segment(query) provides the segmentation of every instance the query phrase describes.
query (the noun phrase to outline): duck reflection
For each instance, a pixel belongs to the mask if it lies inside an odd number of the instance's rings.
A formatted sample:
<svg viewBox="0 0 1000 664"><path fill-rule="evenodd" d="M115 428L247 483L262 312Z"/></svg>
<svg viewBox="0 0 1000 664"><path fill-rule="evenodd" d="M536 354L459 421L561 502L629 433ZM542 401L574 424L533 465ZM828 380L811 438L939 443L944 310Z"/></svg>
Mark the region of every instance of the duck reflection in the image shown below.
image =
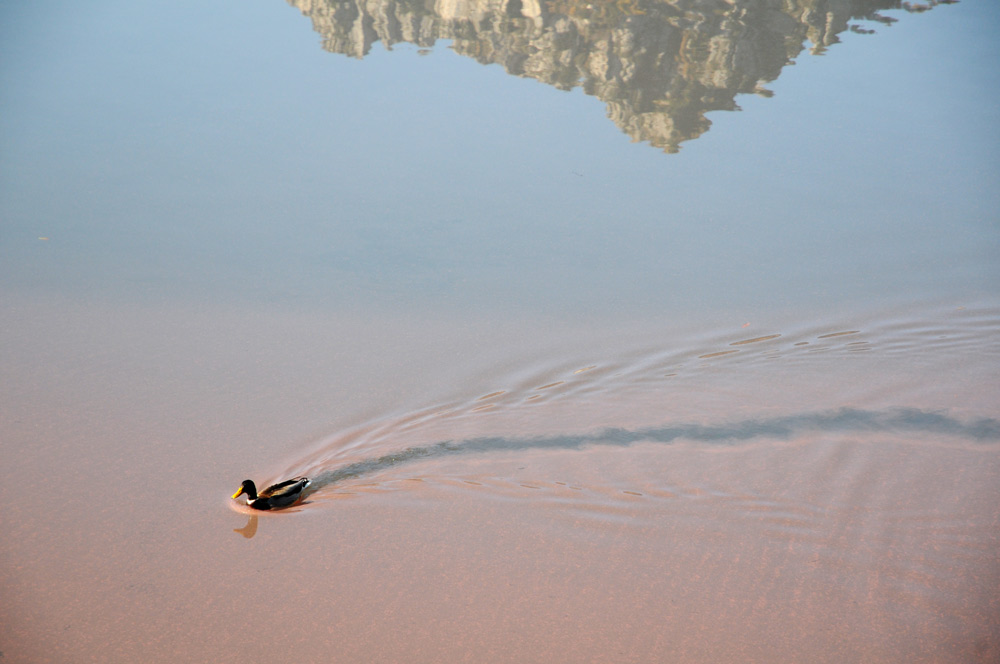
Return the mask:
<svg viewBox="0 0 1000 664"><path fill-rule="evenodd" d="M233 532L239 533L241 535L245 538L250 539L256 535L258 524L258 516L255 514L250 514L246 523L242 528L233 529Z"/></svg>
<svg viewBox="0 0 1000 664"><path fill-rule="evenodd" d="M608 117L635 141L644 141L669 153L677 152L680 143L701 136L711 125L705 113L720 110L738 110L736 94L771 95L762 85L777 78L810 41L813 54L823 52L843 31L872 32L850 22L860 20L890 23L896 20L879 14L879 10L894 9L916 12L956 0L929 0L923 3L872 0L590 0L288 0L312 20L326 50L362 59L377 40L387 47L402 41L429 48L439 39L452 40L452 49L483 64L500 64L509 74L533 78L567 91L577 86L606 103Z"/></svg>

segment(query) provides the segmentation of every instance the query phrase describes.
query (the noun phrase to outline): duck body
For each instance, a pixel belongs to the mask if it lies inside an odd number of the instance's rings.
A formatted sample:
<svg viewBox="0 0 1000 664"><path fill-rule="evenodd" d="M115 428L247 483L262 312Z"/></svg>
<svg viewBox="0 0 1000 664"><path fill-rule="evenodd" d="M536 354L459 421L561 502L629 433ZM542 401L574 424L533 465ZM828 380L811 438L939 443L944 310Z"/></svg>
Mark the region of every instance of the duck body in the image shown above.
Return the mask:
<svg viewBox="0 0 1000 664"><path fill-rule="evenodd" d="M233 500L244 494L247 494L247 505L253 509L264 510L280 509L295 504L302 496L303 490L311 483L307 477L298 477L270 486L258 494L254 482L248 479L243 481L241 488L232 496Z"/></svg>

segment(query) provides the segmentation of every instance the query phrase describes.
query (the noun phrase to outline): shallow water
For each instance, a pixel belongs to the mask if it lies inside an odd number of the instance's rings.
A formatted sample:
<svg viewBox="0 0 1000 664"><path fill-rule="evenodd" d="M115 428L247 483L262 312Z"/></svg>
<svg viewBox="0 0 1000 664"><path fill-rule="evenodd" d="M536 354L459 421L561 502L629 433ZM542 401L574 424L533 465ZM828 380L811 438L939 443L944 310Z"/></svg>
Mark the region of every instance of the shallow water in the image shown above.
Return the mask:
<svg viewBox="0 0 1000 664"><path fill-rule="evenodd" d="M363 661L992 662L1000 655L1000 327L995 40L998 10L988 1L894 9L894 3L786 3L782 12L752 3L503 4L279 3L236 2L6 8L0 26L0 452L0 652L4 661ZM314 479L303 503L280 513L255 513L228 498L246 476L262 484L302 473Z"/></svg>

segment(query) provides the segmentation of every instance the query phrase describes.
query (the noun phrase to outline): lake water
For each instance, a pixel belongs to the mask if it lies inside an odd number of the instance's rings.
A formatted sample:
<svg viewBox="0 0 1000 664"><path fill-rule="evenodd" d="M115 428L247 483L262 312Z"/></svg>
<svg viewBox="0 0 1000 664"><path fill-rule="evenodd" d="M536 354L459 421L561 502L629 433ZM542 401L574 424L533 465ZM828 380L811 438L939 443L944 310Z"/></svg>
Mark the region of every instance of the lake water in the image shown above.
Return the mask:
<svg viewBox="0 0 1000 664"><path fill-rule="evenodd" d="M4 662L322 661L327 662L996 662L1000 656L1000 128L997 121L1000 6L990 0L908 3L875 0L543 2L264 1L23 3L0 11L0 655ZM278 513L254 513L228 498L246 476L264 484L303 473L314 479L304 503Z"/></svg>

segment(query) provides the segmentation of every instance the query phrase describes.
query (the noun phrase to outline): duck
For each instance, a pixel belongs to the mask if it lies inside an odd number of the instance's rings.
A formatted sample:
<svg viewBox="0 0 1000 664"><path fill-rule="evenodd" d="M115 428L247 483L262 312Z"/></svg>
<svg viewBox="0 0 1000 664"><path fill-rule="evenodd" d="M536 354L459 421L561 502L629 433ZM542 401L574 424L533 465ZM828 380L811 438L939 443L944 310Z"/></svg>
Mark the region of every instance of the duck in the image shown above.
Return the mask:
<svg viewBox="0 0 1000 664"><path fill-rule="evenodd" d="M239 490L231 496L234 500L243 494L247 494L247 505L253 509L262 510L278 509L288 507L299 501L305 488L311 483L307 477L298 477L270 486L258 494L255 483L249 479L243 481Z"/></svg>

